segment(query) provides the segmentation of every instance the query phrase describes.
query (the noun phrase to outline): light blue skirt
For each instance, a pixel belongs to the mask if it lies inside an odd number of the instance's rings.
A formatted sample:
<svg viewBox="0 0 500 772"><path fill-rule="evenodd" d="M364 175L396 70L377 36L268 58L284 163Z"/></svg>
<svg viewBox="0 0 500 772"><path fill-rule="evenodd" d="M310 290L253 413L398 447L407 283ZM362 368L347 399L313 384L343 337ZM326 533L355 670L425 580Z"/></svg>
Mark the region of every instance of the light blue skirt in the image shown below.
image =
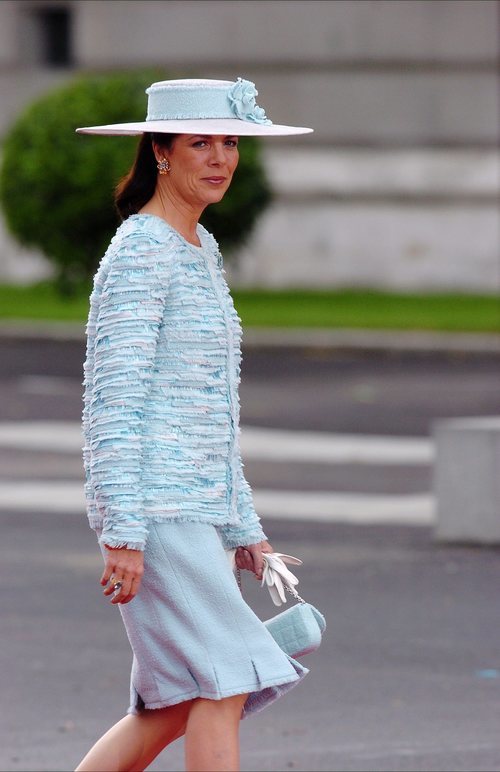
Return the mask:
<svg viewBox="0 0 500 772"><path fill-rule="evenodd" d="M242 717L262 709L277 699L301 680L308 670L284 653L242 597L215 526L206 523L169 521L150 525L144 558L144 573L139 593L130 603L119 606L133 653L131 680L131 698L128 713L136 714L145 709L159 709L199 697L217 700L237 694L250 693L243 710Z"/></svg>

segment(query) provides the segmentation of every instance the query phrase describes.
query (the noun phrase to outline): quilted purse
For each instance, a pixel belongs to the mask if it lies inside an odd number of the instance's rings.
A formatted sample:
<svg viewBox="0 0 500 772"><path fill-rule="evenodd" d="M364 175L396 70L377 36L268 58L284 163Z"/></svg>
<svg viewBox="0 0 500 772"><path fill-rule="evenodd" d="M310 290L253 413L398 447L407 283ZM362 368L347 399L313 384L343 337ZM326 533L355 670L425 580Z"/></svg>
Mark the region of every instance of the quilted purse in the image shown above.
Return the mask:
<svg viewBox="0 0 500 772"><path fill-rule="evenodd" d="M326 628L326 621L323 615L312 604L302 601L264 622L265 626L283 651L293 658L301 657L319 648L323 633Z"/></svg>
<svg viewBox="0 0 500 772"><path fill-rule="evenodd" d="M298 578L288 570L285 563L299 565L303 562L297 558L281 553L264 553L264 566L262 586L266 583L275 606L286 602L286 592L296 599L298 603L264 622L266 627L283 651L290 656L294 658L300 657L319 648L322 639L322 635L326 628L326 621L322 613L311 604L305 601L297 592L294 586L298 584ZM237 570L238 583L241 588L241 581L239 569Z"/></svg>

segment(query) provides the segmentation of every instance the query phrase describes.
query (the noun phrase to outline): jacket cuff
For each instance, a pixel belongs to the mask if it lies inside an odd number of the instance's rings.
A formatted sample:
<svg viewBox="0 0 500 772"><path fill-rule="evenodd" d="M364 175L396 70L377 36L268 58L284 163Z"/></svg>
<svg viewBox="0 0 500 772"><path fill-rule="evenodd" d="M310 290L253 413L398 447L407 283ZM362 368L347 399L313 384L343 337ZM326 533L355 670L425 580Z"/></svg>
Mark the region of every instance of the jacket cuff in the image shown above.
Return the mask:
<svg viewBox="0 0 500 772"><path fill-rule="evenodd" d="M224 549L229 549L236 548L240 546L246 546L258 543L267 539L266 535L260 526L252 529L236 528L227 527L219 529L221 539Z"/></svg>
<svg viewBox="0 0 500 772"><path fill-rule="evenodd" d="M125 534L115 535L109 532L107 533L103 532L98 540L101 545L113 548L124 548L134 550L144 551L146 544L146 539L140 540L131 538Z"/></svg>

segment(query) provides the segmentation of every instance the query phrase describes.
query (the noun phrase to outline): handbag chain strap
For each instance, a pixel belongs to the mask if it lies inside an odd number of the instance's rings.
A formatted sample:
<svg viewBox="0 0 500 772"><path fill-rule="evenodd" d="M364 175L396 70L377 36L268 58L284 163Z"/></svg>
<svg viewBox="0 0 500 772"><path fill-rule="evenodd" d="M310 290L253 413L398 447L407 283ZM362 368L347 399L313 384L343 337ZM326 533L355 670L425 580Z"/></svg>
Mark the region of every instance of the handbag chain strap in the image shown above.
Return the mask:
<svg viewBox="0 0 500 772"><path fill-rule="evenodd" d="M286 592L296 599L300 603L306 603L306 601L299 595L295 589L291 587L287 584L283 583L284 588ZM239 567L236 567L236 576L238 587L242 593L241 571Z"/></svg>
<svg viewBox="0 0 500 772"><path fill-rule="evenodd" d="M298 601L303 604L307 602L296 592L295 588L293 588L286 584L284 584L284 589Z"/></svg>

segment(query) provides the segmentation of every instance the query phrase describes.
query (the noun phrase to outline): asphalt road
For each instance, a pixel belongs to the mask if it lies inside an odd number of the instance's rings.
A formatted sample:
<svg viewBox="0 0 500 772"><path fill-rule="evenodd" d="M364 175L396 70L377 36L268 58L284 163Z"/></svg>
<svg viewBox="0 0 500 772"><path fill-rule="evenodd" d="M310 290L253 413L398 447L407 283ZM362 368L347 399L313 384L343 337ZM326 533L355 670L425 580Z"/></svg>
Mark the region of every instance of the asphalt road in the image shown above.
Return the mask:
<svg viewBox="0 0 500 772"><path fill-rule="evenodd" d="M399 435L429 435L434 418L470 415L497 414L500 409L500 356L431 353L427 354L387 352L363 353L313 348L277 349L249 349L244 352L241 391L242 423L290 429ZM80 413L83 343L36 340L0 339L1 379L0 420L39 418L76 419Z"/></svg>
<svg viewBox="0 0 500 772"><path fill-rule="evenodd" d="M242 725L243 770L423 770L500 770L500 634L498 604L500 565L498 549L435 544L430 528L399 525L356 526L350 523L290 522L268 518L265 528L277 548L303 557L301 592L326 614L329 625L321 650L303 661L312 669L306 681L278 704ZM97 582L102 562L93 535L82 516L33 508L29 510L3 510L0 572L2 637L1 656L0 770L70 770L100 733L122 715L127 703L130 653L117 611L103 602ZM417 437L428 437L436 417L500 413L500 359L486 356L363 355L305 349L301 351L247 351L241 391L243 424L291 430ZM37 420L77 421L81 412L81 344L0 340L0 425ZM432 469L424 465L293 464L267 463L254 459L245 466L252 485L306 490L329 485L331 490L396 493L430 490ZM73 453L0 446L0 483L16 480L21 488L29 478L80 480L80 459ZM276 610L249 575L243 585L249 603L264 619ZM152 770L182 770L182 746L178 742L151 766Z"/></svg>

